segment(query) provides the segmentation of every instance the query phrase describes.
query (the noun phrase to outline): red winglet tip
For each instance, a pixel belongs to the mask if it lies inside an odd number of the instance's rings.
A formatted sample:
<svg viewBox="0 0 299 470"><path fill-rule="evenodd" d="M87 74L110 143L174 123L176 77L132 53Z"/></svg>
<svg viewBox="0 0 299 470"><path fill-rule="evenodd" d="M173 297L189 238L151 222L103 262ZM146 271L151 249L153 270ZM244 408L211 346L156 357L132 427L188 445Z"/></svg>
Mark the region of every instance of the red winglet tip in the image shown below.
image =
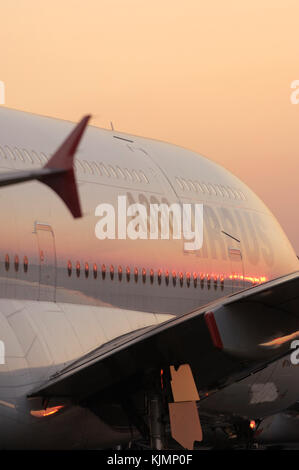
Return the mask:
<svg viewBox="0 0 299 470"><path fill-rule="evenodd" d="M74 218L82 217L82 213L80 203L77 186L75 178L73 165L74 155L91 115L85 115L82 119L54 154L45 166L45 168L56 170L64 170L59 174L40 177L40 181L52 188L60 197L64 201Z"/></svg>
<svg viewBox="0 0 299 470"><path fill-rule="evenodd" d="M91 118L91 115L85 115L81 120L76 126L75 128L49 160L45 166L45 168L56 169L63 169L67 170L73 168L74 155L90 118Z"/></svg>

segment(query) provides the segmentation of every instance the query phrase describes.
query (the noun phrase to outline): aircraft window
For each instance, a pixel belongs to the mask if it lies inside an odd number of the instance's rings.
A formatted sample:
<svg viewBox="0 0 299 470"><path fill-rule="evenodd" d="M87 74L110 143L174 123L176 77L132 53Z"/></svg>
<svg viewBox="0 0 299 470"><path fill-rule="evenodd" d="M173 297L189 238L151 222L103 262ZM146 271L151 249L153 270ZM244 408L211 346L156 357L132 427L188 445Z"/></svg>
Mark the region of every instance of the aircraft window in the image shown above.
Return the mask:
<svg viewBox="0 0 299 470"><path fill-rule="evenodd" d="M234 189L235 193L238 195L238 199L242 200L243 199L244 199L240 190Z"/></svg>
<svg viewBox="0 0 299 470"><path fill-rule="evenodd" d="M135 178L137 182L140 182L138 183L142 182L141 178L137 172L136 170L132 169L132 173Z"/></svg>
<svg viewBox="0 0 299 470"><path fill-rule="evenodd" d="M181 181L180 178L176 177L176 181L181 190L184 190L184 186Z"/></svg>
<svg viewBox="0 0 299 470"><path fill-rule="evenodd" d="M77 261L76 266L76 274L79 279L80 276L80 263L81 262Z"/></svg>
<svg viewBox="0 0 299 470"><path fill-rule="evenodd" d="M240 195L239 194L234 188L230 188L233 194L233 196L234 198L239 200L240 199Z"/></svg>
<svg viewBox="0 0 299 470"><path fill-rule="evenodd" d="M129 180L132 181L133 181L133 179L132 175L128 169L126 168L124 168L124 171L128 177Z"/></svg>
<svg viewBox="0 0 299 470"><path fill-rule="evenodd" d="M97 162L90 162L90 163L95 169L97 174L98 173L101 177L102 173L99 166Z"/></svg>
<svg viewBox="0 0 299 470"><path fill-rule="evenodd" d="M116 169L117 171L123 179L126 179L126 177L124 173L120 167L118 166L116 166Z"/></svg>
<svg viewBox="0 0 299 470"><path fill-rule="evenodd" d="M146 269L143 268L142 271L142 280L144 284L146 281Z"/></svg>
<svg viewBox="0 0 299 470"><path fill-rule="evenodd" d="M228 192L230 198L234 198L235 200L235 195L232 189L228 186L226 187L228 188L226 188Z"/></svg>
<svg viewBox="0 0 299 470"><path fill-rule="evenodd" d="M209 191L207 185L205 183L201 183L202 189L203 187L203 192L209 194Z"/></svg>
<svg viewBox="0 0 299 470"><path fill-rule="evenodd" d="M70 260L69 260L67 264L67 268L68 276L70 277L72 273L72 264Z"/></svg>
<svg viewBox="0 0 299 470"><path fill-rule="evenodd" d="M191 275L188 271L186 274L186 281L187 287L190 287Z"/></svg>
<svg viewBox="0 0 299 470"><path fill-rule="evenodd" d="M101 161L100 166L102 173L103 173L108 177L110 177L111 176L108 170L105 165L104 165Z"/></svg>
<svg viewBox="0 0 299 470"><path fill-rule="evenodd" d="M234 196L236 199L240 199L240 195L236 189L235 188L231 188L232 192L233 190Z"/></svg>
<svg viewBox="0 0 299 470"><path fill-rule="evenodd" d="M241 199L246 200L246 197L243 192L239 190L239 193L241 197Z"/></svg>
<svg viewBox="0 0 299 470"><path fill-rule="evenodd" d="M152 285L154 281L154 273L153 269L150 269L150 281Z"/></svg>
<svg viewBox="0 0 299 470"><path fill-rule="evenodd" d="M225 197L224 196L219 185L217 184L215 185L214 186L217 192L217 195L220 195L221 197Z"/></svg>
<svg viewBox="0 0 299 470"><path fill-rule="evenodd" d="M0 157L4 159L8 158L7 157L2 147L0 145Z"/></svg>
<svg viewBox="0 0 299 470"><path fill-rule="evenodd" d="M214 187L210 182L208 185L208 186L210 193L210 194L215 195L217 196L217 192Z"/></svg>
<svg viewBox="0 0 299 470"><path fill-rule="evenodd" d="M18 159L24 162L24 158L19 149L15 147L14 149L14 153Z"/></svg>
<svg viewBox="0 0 299 470"><path fill-rule="evenodd" d="M5 259L5 270L8 271L9 269L10 263L9 256L10 255L6 254Z"/></svg>
<svg viewBox="0 0 299 470"><path fill-rule="evenodd" d="M93 268L93 276L95 280L97 277L97 265L98 264L94 263Z"/></svg>
<svg viewBox="0 0 299 470"><path fill-rule="evenodd" d="M89 265L86 261L85 266L85 270L84 268L85 273L85 277L88 278L89 274Z"/></svg>
<svg viewBox="0 0 299 470"><path fill-rule="evenodd" d="M110 267L110 277L112 281L114 278L114 267L112 264Z"/></svg>
<svg viewBox="0 0 299 470"><path fill-rule="evenodd" d="M205 192L204 191L201 185L197 180L195 183L197 191L201 192Z"/></svg>
<svg viewBox="0 0 299 470"><path fill-rule="evenodd" d="M81 170L81 171L85 173L85 169L82 163L78 158L76 161L77 168Z"/></svg>
<svg viewBox="0 0 299 470"><path fill-rule="evenodd" d="M86 172L90 173L90 171L87 165L86 165L84 160L81 160L80 162L83 168L84 173L88 173Z"/></svg>
<svg viewBox="0 0 299 470"><path fill-rule="evenodd" d="M239 199L239 195L238 194L235 190L234 188L230 187L228 187L228 190L231 195L232 198L235 199Z"/></svg>
<svg viewBox="0 0 299 470"><path fill-rule="evenodd" d="M43 161L43 163L47 163L49 159L44 152L41 152L40 154L41 158Z"/></svg>
<svg viewBox="0 0 299 470"><path fill-rule="evenodd" d="M195 271L193 274L193 282L195 289L197 286L197 274Z"/></svg>
<svg viewBox="0 0 299 470"><path fill-rule="evenodd" d="M15 255L14 262L15 271L18 272L19 268L19 259L18 255Z"/></svg>
<svg viewBox="0 0 299 470"><path fill-rule="evenodd" d="M34 159L38 161L38 162L42 164L42 160L41 159L37 153L36 151L32 150L31 149L31 154L32 154Z"/></svg>
<svg viewBox="0 0 299 470"><path fill-rule="evenodd" d="M158 284L161 285L162 273L162 272L159 268L157 277L158 281Z"/></svg>
<svg viewBox="0 0 299 470"><path fill-rule="evenodd" d="M15 160L15 158L10 148L6 145L4 147L6 155L8 155L8 156L11 160Z"/></svg>
<svg viewBox="0 0 299 470"><path fill-rule="evenodd" d="M187 182L184 178L181 178L181 180L185 188L189 191L190 191L190 188Z"/></svg>
<svg viewBox="0 0 299 470"><path fill-rule="evenodd" d="M168 287L169 284L169 273L167 269L165 272L165 282Z"/></svg>
<svg viewBox="0 0 299 470"><path fill-rule="evenodd" d="M118 275L119 281L122 281L122 268L120 265L118 268Z"/></svg>
<svg viewBox="0 0 299 470"><path fill-rule="evenodd" d="M136 266L134 269L134 279L137 284L138 281L138 269Z"/></svg>
<svg viewBox="0 0 299 470"><path fill-rule="evenodd" d="M206 184L206 185L208 192L209 195L213 195L213 192L212 191L209 183Z"/></svg>
<svg viewBox="0 0 299 470"><path fill-rule="evenodd" d="M236 190L239 196L240 201L241 200L245 200L246 198L244 194L243 195L242 191L238 190Z"/></svg>
<svg viewBox="0 0 299 470"><path fill-rule="evenodd" d="M4 264L6 272L7 271L9 270L10 264L9 256L10 255L6 254L4 260Z"/></svg>
<svg viewBox="0 0 299 470"><path fill-rule="evenodd" d="M102 279L105 280L106 274L106 267L104 263L102 266Z"/></svg>
<svg viewBox="0 0 299 470"><path fill-rule="evenodd" d="M241 199L239 200L243 199L241 193L242 192L236 189L234 189L235 193L238 195L238 199Z"/></svg>
<svg viewBox="0 0 299 470"><path fill-rule="evenodd" d="M109 169L113 176L113 177L117 178L118 176L113 166L112 165L108 165Z"/></svg>
<svg viewBox="0 0 299 470"><path fill-rule="evenodd" d="M22 150L24 154L30 162L31 163L32 163L33 165L34 161L32 157L29 152L25 149L22 149Z"/></svg>
<svg viewBox="0 0 299 470"><path fill-rule="evenodd" d="M145 174L142 170L139 170L139 172L141 176L148 185L149 183L149 181Z"/></svg>
<svg viewBox="0 0 299 470"><path fill-rule="evenodd" d="M83 159L82 163L85 167L89 173L94 174L94 172L91 166L88 161L84 160Z"/></svg>
<svg viewBox="0 0 299 470"><path fill-rule="evenodd" d="M172 276L173 286L176 286L176 272L174 271L172 271Z"/></svg>
<svg viewBox="0 0 299 470"><path fill-rule="evenodd" d="M190 180L188 180L188 184L189 184L192 190L196 192L196 187L192 181Z"/></svg>
<svg viewBox="0 0 299 470"><path fill-rule="evenodd" d="M126 269L126 277L128 283L130 280L130 269L128 266Z"/></svg>
<svg viewBox="0 0 299 470"><path fill-rule="evenodd" d="M229 197L229 194L225 186L221 185L221 189L224 195L224 197Z"/></svg>
<svg viewBox="0 0 299 470"><path fill-rule="evenodd" d="M26 256L24 256L23 265L24 272L27 273L28 271L28 257Z"/></svg>
<svg viewBox="0 0 299 470"><path fill-rule="evenodd" d="M227 191L229 199L230 198L232 198L232 195L230 191L230 187L229 186L225 186L226 191Z"/></svg>
<svg viewBox="0 0 299 470"><path fill-rule="evenodd" d="M183 282L184 276L182 272L179 272L180 286L182 287L183 286Z"/></svg>

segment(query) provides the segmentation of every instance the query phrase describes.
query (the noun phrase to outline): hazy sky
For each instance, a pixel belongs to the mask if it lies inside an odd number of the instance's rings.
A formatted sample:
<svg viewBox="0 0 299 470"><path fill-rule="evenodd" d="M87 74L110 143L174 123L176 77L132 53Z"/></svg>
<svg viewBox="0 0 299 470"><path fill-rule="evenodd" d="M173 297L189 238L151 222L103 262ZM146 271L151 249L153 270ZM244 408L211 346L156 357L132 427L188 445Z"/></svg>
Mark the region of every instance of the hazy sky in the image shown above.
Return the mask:
<svg viewBox="0 0 299 470"><path fill-rule="evenodd" d="M265 201L282 225L299 255L299 192L297 183L299 176L299 105L291 105L291 82L299 78L299 0L83 0L2 0L0 8L0 46L1 56L0 79L6 84L6 106L76 121L86 112L94 114L93 124L108 128L111 120L119 130L175 143L199 152L223 165L242 179Z"/></svg>

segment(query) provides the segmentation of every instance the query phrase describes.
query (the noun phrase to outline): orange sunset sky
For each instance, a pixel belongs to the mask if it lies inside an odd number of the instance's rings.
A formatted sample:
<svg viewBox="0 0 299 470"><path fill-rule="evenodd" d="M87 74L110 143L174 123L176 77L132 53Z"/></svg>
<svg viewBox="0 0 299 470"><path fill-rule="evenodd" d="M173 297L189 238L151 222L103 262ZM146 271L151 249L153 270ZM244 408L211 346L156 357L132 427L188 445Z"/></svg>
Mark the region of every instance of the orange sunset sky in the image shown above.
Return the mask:
<svg viewBox="0 0 299 470"><path fill-rule="evenodd" d="M168 141L199 152L223 165L242 179L265 201L285 230L299 256L298 186L299 172L299 105L291 104L291 83L299 77L299 4L298 0L100 0L2 0L0 7L0 43L1 57L0 78L6 85L6 106L56 117L76 121L85 113L91 113L95 116L91 124L108 128L111 120L117 130Z"/></svg>

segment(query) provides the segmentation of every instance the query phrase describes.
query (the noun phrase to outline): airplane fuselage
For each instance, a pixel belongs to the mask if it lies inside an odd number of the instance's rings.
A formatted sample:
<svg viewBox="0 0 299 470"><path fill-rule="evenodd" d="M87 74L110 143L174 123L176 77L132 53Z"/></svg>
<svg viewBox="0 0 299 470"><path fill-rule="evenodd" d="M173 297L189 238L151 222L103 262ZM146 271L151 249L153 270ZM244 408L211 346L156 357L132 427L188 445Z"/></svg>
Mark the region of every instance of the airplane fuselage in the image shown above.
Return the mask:
<svg viewBox="0 0 299 470"><path fill-rule="evenodd" d="M26 399L28 392L62 367L111 339L198 308L216 299L298 270L298 259L276 219L257 196L242 182L222 167L195 153L169 144L89 126L77 152L76 172L83 214L82 218L74 219L56 194L39 182L29 182L0 189L1 233L0 248L0 338L5 346L5 360L0 368L0 447L59 447L106 446L123 438L96 418L91 412L78 406L66 406L64 411L47 416L37 414L42 408L38 401ZM171 226L169 239L151 239L148 225L146 239L100 239L95 235L99 218L95 212L99 204L109 204L117 209L118 196L125 196L128 204L139 203L148 209L151 204L203 204L203 247L197 250L186 250L183 238L174 240ZM4 109L0 109L0 172L41 167L72 128L72 123ZM227 412L248 413L248 406L252 417L261 413L272 413L283 408L294 399L294 391L256 408L245 393L243 403L222 404ZM77 420L83 423L83 428L73 427ZM66 430L68 441L60 441Z"/></svg>

